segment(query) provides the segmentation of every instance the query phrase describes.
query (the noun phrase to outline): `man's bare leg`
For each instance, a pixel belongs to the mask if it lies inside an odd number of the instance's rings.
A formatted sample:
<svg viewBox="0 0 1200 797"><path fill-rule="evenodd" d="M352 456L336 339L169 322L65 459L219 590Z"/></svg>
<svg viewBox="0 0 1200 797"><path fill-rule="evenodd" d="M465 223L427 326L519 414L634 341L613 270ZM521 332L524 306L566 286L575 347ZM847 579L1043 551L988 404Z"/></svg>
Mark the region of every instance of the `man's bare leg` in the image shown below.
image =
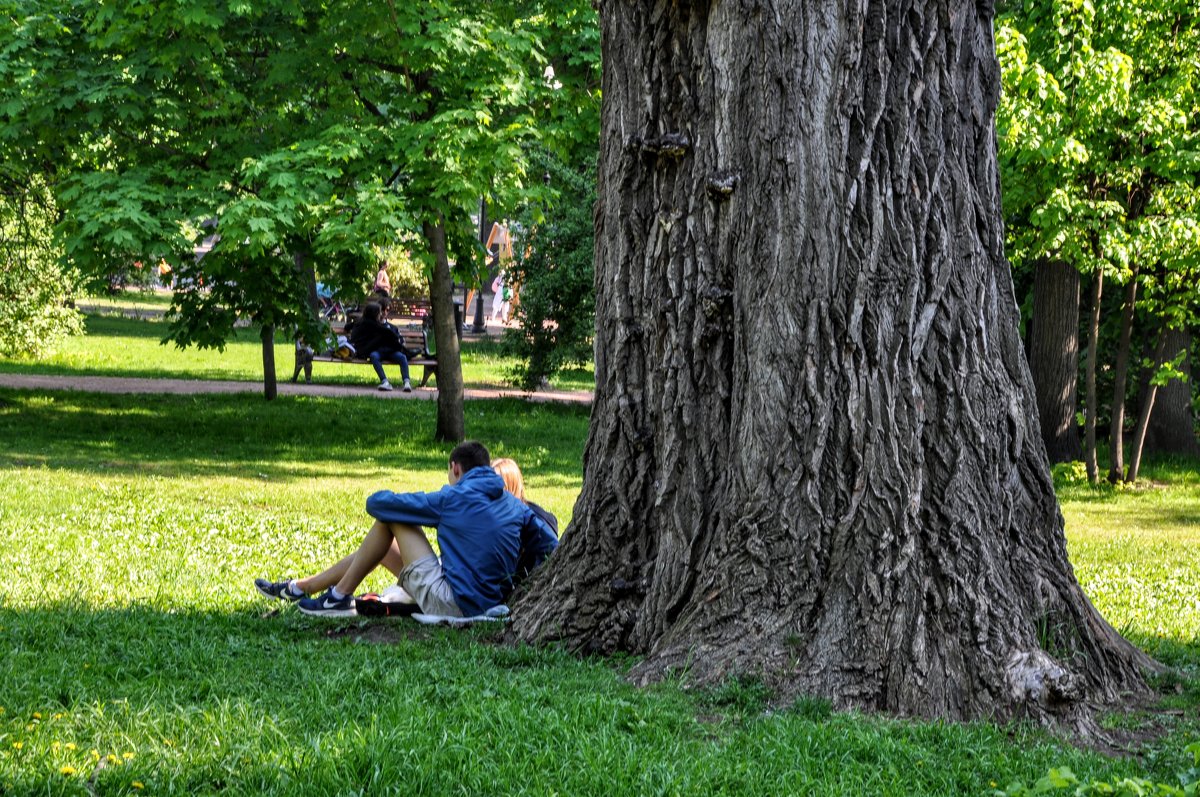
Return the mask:
<svg viewBox="0 0 1200 797"><path fill-rule="evenodd" d="M420 527L400 523L386 524L377 520L367 534L358 550L352 557L335 587L339 595L351 595L374 568L383 563L388 552L395 549L401 561L400 568L393 571L398 575L405 566L434 552Z"/></svg>
<svg viewBox="0 0 1200 797"><path fill-rule="evenodd" d="M436 555L424 532L420 527L403 523L392 523L386 525L393 538L393 544L397 550L404 566L408 565L423 558Z"/></svg>
<svg viewBox="0 0 1200 797"><path fill-rule="evenodd" d="M387 525L377 520L368 531L358 549L351 557L342 574L334 588L339 595L352 595L367 575L383 562L388 552L394 544L393 536Z"/></svg>
<svg viewBox="0 0 1200 797"><path fill-rule="evenodd" d="M345 575L356 554L350 554L327 569L315 575L295 580L295 587L310 595L316 594L338 583ZM386 568L398 577L404 565L394 539L393 539L380 564Z"/></svg>

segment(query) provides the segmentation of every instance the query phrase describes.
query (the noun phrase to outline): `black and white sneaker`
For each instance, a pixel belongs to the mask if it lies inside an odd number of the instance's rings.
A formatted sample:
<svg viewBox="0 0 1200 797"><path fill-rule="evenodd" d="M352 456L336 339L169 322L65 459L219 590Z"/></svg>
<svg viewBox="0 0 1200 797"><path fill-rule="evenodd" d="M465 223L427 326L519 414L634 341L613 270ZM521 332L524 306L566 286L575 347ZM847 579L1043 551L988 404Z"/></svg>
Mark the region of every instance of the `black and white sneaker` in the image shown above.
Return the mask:
<svg viewBox="0 0 1200 797"><path fill-rule="evenodd" d="M313 598L306 598L298 602L298 609L306 615L332 617L352 617L358 615L353 596L334 597L332 588L321 595Z"/></svg>
<svg viewBox="0 0 1200 797"><path fill-rule="evenodd" d="M306 597L306 593L295 587L294 580L288 580L273 582L263 578L255 578L254 585L260 594L269 599L280 599L292 602L296 602Z"/></svg>

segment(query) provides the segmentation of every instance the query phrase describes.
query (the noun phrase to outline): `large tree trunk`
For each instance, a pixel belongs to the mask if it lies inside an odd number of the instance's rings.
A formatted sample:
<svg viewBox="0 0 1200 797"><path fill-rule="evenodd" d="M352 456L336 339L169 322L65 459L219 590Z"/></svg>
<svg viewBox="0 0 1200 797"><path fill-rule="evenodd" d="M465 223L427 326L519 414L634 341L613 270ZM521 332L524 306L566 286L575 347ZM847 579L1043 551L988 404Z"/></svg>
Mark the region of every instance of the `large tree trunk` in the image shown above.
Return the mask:
<svg viewBox="0 0 1200 797"><path fill-rule="evenodd" d="M453 281L448 262L444 223L440 220L436 223L424 223L423 232L434 258L434 266L430 287L430 295L437 359L437 371L438 405L435 438L442 441L458 442L463 440L465 435L463 402L464 394L459 341L455 321L453 298Z"/></svg>
<svg viewBox="0 0 1200 797"><path fill-rule="evenodd" d="M1152 664L1098 616L1073 577L1038 426L1031 379L1021 348L1010 273L1003 257L993 118L999 83L987 2L830 4L611 2L600 4L605 68L597 248L596 389L582 491L561 547L515 608L514 634L526 640L560 640L576 650L645 654L631 675L639 683L679 672L699 684L738 674L758 674L785 694L822 694L839 705L939 717L1086 717L1080 706L1144 688L1139 670Z"/></svg>
<svg viewBox="0 0 1200 797"><path fill-rule="evenodd" d="M1076 417L1077 409L1078 338L1080 291L1080 275L1074 266L1061 260L1050 260L1038 264L1035 270L1033 294L1033 314L1029 329L1029 355L1042 437L1051 463L1077 460L1082 457Z"/></svg>
<svg viewBox="0 0 1200 797"><path fill-rule="evenodd" d="M1195 432L1195 419L1192 402L1191 331L1170 330L1167 334L1166 357L1169 361L1183 352L1184 357L1178 368L1184 375L1184 380L1174 379L1159 388L1150 419L1145 445L1146 453L1178 454L1195 455L1200 453L1200 445Z"/></svg>

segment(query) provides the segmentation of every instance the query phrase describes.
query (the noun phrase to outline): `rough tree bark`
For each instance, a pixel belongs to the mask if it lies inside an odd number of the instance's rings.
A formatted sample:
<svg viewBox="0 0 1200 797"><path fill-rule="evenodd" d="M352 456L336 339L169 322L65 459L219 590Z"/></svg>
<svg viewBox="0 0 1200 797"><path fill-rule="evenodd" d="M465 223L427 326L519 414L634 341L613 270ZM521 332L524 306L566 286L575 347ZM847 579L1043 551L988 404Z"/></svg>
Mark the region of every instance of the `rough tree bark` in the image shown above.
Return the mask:
<svg viewBox="0 0 1200 797"><path fill-rule="evenodd" d="M463 403L464 393L459 342L455 322L453 299L453 282L448 261L444 222L439 219L436 223L426 222L423 226L423 233L434 259L434 267L430 284L430 295L437 359L437 372L438 403L435 439L442 441L459 442L464 439L465 431Z"/></svg>
<svg viewBox="0 0 1200 797"><path fill-rule="evenodd" d="M514 634L529 641L558 640L579 651L644 653L631 676L640 683L682 671L696 684L739 674L760 675L783 694L817 693L842 706L950 718L1027 716L1086 724L1086 704L1144 688L1140 670L1153 663L1119 636L1093 609L1073 577L1038 426L1031 379L1021 348L1010 273L1003 257L993 117L999 85L989 2L695 2L608 0L600 5L605 72L597 236L596 394L584 463L585 482L562 546L515 607Z"/></svg>
<svg viewBox="0 0 1200 797"><path fill-rule="evenodd" d="M1078 344L1080 289L1080 274L1072 264L1058 260L1050 260L1038 264L1035 271L1032 318L1029 328L1029 356L1042 437L1051 463L1073 461L1082 457L1077 420Z"/></svg>
<svg viewBox="0 0 1200 797"><path fill-rule="evenodd" d="M1192 405L1192 387L1191 356L1192 336L1190 331L1169 330L1166 344L1166 357L1171 360L1181 352L1186 353L1178 369L1185 375L1185 380L1173 379L1159 389L1150 419L1150 423L1145 443L1146 452L1153 453L1194 455L1200 454L1200 445L1195 432L1195 418Z"/></svg>

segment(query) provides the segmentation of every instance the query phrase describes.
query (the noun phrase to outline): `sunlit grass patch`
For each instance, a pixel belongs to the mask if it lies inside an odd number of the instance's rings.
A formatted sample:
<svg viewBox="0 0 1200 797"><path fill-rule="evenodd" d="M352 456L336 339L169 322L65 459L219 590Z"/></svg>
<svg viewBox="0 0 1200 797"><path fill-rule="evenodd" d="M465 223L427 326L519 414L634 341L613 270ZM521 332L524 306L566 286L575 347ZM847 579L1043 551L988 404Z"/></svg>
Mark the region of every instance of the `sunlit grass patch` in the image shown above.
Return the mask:
<svg viewBox="0 0 1200 797"><path fill-rule="evenodd" d="M172 343L161 343L168 333L168 324L158 311L138 315L140 309L166 309L156 304L142 308L135 299L116 298L85 318L86 335L64 340L55 354L41 360L0 359L0 372L78 376L108 376L213 380L262 381L262 348L257 329L237 329L223 350L178 347ZM461 352L464 383L469 388L490 389L511 388L516 359L502 353L498 340L464 340ZM336 363L314 363L313 382L320 384L362 385L364 390L374 387L378 379L369 365L348 365ZM568 369L554 379L550 387L562 390L593 390L595 378L591 367ZM274 349L276 378L281 381L292 379L295 363L293 342L284 334L279 334ZM384 366L389 374L398 375L398 366ZM412 370L419 381L422 369Z"/></svg>

